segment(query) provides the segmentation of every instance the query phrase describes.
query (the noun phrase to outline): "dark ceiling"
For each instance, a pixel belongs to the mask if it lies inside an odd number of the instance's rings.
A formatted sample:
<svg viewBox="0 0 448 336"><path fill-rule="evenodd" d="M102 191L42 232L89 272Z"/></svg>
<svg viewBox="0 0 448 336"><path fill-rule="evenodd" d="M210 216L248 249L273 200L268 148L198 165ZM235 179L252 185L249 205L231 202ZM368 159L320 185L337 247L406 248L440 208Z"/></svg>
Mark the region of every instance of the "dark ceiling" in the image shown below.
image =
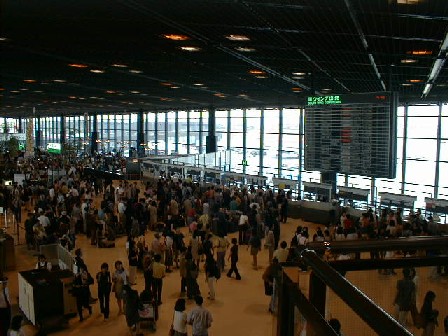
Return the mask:
<svg viewBox="0 0 448 336"><path fill-rule="evenodd" d="M199 109L211 106L222 107L295 106L301 104L307 95L331 93L368 92L388 90L399 91L401 101L447 101L448 85L448 71L444 66L437 77L431 80L432 87L428 95L422 95L432 69L438 58L444 61L447 50L440 50L446 38L448 23L448 0L442 0L400 0L255 0L251 1L229 0L216 1L174 0L2 0L0 40L0 114L14 116L31 114L34 106L41 115L93 113L115 113L140 110L155 111L170 109ZM180 34L188 37L187 41L175 41L164 38L164 34ZM249 41L230 41L226 35L245 35ZM180 50L181 46L201 48L195 52ZM86 68L74 68L68 64L83 64ZM262 70L261 75L251 74L250 70ZM104 73L94 73L90 71L99 69Z"/></svg>

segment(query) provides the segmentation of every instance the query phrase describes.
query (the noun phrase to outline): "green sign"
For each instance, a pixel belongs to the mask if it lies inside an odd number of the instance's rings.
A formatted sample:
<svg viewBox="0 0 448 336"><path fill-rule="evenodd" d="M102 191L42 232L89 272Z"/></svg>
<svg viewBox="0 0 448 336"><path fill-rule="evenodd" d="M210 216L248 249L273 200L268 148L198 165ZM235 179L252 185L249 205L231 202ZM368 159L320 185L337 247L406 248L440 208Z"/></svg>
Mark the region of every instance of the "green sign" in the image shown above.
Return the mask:
<svg viewBox="0 0 448 336"><path fill-rule="evenodd" d="M244 166L248 166L248 164L247 160L242 160L242 165Z"/></svg>
<svg viewBox="0 0 448 336"><path fill-rule="evenodd" d="M342 104L341 96L339 95L330 95L328 96L318 96L308 97L307 100L307 104L308 106L321 105L327 105Z"/></svg>
<svg viewBox="0 0 448 336"><path fill-rule="evenodd" d="M62 151L61 144L57 143L47 143L47 152L53 154L61 154Z"/></svg>

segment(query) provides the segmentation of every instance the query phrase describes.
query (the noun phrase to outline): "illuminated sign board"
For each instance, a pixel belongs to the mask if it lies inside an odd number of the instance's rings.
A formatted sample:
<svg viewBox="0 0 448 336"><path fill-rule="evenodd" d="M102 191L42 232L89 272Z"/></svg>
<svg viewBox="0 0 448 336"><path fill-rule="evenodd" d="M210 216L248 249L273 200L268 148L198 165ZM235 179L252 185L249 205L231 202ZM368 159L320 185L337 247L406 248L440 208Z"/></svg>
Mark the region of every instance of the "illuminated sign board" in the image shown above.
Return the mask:
<svg viewBox="0 0 448 336"><path fill-rule="evenodd" d="M342 100L340 95L329 95L327 96L316 96L308 97L307 100L307 104L308 106L321 105L327 105L342 104Z"/></svg>
<svg viewBox="0 0 448 336"><path fill-rule="evenodd" d="M60 143L47 143L47 152L53 154L61 154L62 150L61 145Z"/></svg>

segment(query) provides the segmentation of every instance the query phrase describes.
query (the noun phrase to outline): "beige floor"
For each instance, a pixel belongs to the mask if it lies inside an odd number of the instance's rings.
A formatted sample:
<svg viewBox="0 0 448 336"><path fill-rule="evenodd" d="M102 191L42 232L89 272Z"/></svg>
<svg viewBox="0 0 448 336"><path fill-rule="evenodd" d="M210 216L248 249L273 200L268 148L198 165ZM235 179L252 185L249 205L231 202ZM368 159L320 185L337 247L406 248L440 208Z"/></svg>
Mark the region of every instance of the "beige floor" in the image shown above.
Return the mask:
<svg viewBox="0 0 448 336"><path fill-rule="evenodd" d="M243 280L237 281L224 276L217 282L217 297L214 302L206 301L204 306L213 313L214 322L209 335L258 336L275 336L275 320L267 311L269 298L265 296L261 276L268 263L267 251L263 250L259 256L260 270L253 270L251 266L251 257L245 247L241 247L239 267ZM401 270L397 270L398 276L384 276L375 271L349 272L346 277L388 312L393 314L394 308L392 304L396 290L396 280L401 277ZM78 322L78 318L70 319L70 328L54 335L86 336L93 335L129 335L124 316L117 316L118 309L115 300L111 298L111 319L105 323L99 313L99 306L94 306L94 314L82 323ZM345 336L363 336L376 335L371 329L339 299L330 292L327 308L328 316L340 318ZM116 249L99 249L90 245L86 237L80 236L76 243L84 251L84 258L92 274L96 273L103 261L112 264L116 260L124 260L126 265L125 238L117 239ZM430 268L420 268L418 272L419 280L418 301L419 307L427 289L435 290L437 296L434 307L440 310L439 326L434 335L443 335L443 319L448 313L446 290L448 286L446 279L429 281ZM177 270L165 277L163 291L163 304L160 309L160 317L155 335L167 335L171 322L174 304L179 294L180 278ZM17 302L17 272L33 268L36 260L32 252L28 251L24 245L18 245L16 249L17 270L6 273L9 278L13 301ZM289 242L291 236L297 225L308 225L313 232L316 225L296 220L290 220L282 226L281 237ZM201 291L205 297L208 291L205 281L204 273L200 273L199 282ZM140 292L143 287L143 276L139 273L136 287ZM145 239L148 243L152 240L153 234L148 232ZM96 286L92 286L92 294L96 296ZM419 335L422 331L417 331L411 327L411 331ZM187 310L193 308L193 303L189 302ZM13 232L10 227L8 231Z"/></svg>

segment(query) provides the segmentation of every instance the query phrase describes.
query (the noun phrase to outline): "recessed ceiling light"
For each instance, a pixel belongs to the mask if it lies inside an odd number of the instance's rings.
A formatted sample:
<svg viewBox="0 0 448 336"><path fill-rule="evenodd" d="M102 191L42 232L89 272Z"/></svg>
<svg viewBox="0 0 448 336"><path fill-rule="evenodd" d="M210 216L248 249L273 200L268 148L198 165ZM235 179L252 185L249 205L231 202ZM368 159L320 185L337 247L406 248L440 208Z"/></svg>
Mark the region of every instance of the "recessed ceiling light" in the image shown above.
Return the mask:
<svg viewBox="0 0 448 336"><path fill-rule="evenodd" d="M214 96L221 98L225 98L226 96L222 93L215 93Z"/></svg>
<svg viewBox="0 0 448 336"><path fill-rule="evenodd" d="M401 60L400 62L404 64L416 63L418 61L414 59L401 59Z"/></svg>
<svg viewBox="0 0 448 336"><path fill-rule="evenodd" d="M299 87L294 87L293 86L292 91L296 92L300 92L304 90L303 89Z"/></svg>
<svg viewBox="0 0 448 336"><path fill-rule="evenodd" d="M26 88L21 88L20 91L28 91L28 89Z"/></svg>
<svg viewBox="0 0 448 336"><path fill-rule="evenodd" d="M239 94L238 97L244 98L248 98L248 95L246 94Z"/></svg>
<svg viewBox="0 0 448 336"><path fill-rule="evenodd" d="M248 36L235 34L229 34L231 35L226 35L225 38L232 41L248 41L251 39Z"/></svg>
<svg viewBox="0 0 448 336"><path fill-rule="evenodd" d="M178 89L181 87L177 86L171 86L172 89Z"/></svg>
<svg viewBox="0 0 448 336"><path fill-rule="evenodd" d="M414 84L408 83L402 83L399 85L404 86L411 86Z"/></svg>
<svg viewBox="0 0 448 336"><path fill-rule="evenodd" d="M130 93L134 94L138 94L141 92L139 91L132 90L131 92L130 90Z"/></svg>
<svg viewBox="0 0 448 336"><path fill-rule="evenodd" d="M83 97L79 97L79 100L85 100L85 98Z"/></svg>
<svg viewBox="0 0 448 336"><path fill-rule="evenodd" d="M304 72L293 72L292 74L296 76L304 76L307 74Z"/></svg>
<svg viewBox="0 0 448 336"><path fill-rule="evenodd" d="M20 91L16 90L14 90L9 92L13 93L20 93Z"/></svg>
<svg viewBox="0 0 448 336"><path fill-rule="evenodd" d="M160 85L165 86L171 86L174 85L168 82L161 82Z"/></svg>
<svg viewBox="0 0 448 336"><path fill-rule="evenodd" d="M321 89L321 91L326 92L332 91L332 89L328 88L323 88L325 89Z"/></svg>
<svg viewBox="0 0 448 336"><path fill-rule="evenodd" d="M421 79L411 79L409 80L408 81L408 82L413 83L420 83L424 81Z"/></svg>
<svg viewBox="0 0 448 336"><path fill-rule="evenodd" d="M144 71L132 69L128 71L131 73L138 74L140 74Z"/></svg>
<svg viewBox="0 0 448 336"><path fill-rule="evenodd" d="M112 90L108 90L105 92L109 94L113 94L118 93L116 91Z"/></svg>
<svg viewBox="0 0 448 336"><path fill-rule="evenodd" d="M4 91L5 89L6 88L0 87L0 91Z"/></svg>
<svg viewBox="0 0 448 336"><path fill-rule="evenodd" d="M192 46L181 46L180 49L184 51L192 52L196 52L201 50L201 48Z"/></svg>
<svg viewBox="0 0 448 336"><path fill-rule="evenodd" d="M250 72L248 73L255 75L261 75L265 74L265 72L261 70L256 69L252 69L248 71Z"/></svg>
<svg viewBox="0 0 448 336"><path fill-rule="evenodd" d="M306 78L303 76L293 76L292 78L297 80L301 80Z"/></svg>
<svg viewBox="0 0 448 336"><path fill-rule="evenodd" d="M24 80L23 81L23 82L28 83L34 83L37 81L33 79L26 79Z"/></svg>
<svg viewBox="0 0 448 336"><path fill-rule="evenodd" d="M116 63L111 65L113 66L111 67L122 68L127 68L127 65L123 64L120 64Z"/></svg>
<svg viewBox="0 0 448 336"><path fill-rule="evenodd" d="M413 51L408 51L407 54L416 55L432 55L433 52L430 50L411 50Z"/></svg>
<svg viewBox="0 0 448 336"><path fill-rule="evenodd" d="M39 90L36 90L32 92L36 93L43 93L43 91Z"/></svg>
<svg viewBox="0 0 448 336"><path fill-rule="evenodd" d="M255 48L247 47L236 47L235 50L242 52L253 52L257 50Z"/></svg>
<svg viewBox="0 0 448 336"><path fill-rule="evenodd" d="M88 66L84 64L70 63L72 64L68 64L68 66L76 68L88 68Z"/></svg>
<svg viewBox="0 0 448 336"><path fill-rule="evenodd" d="M72 99L77 99L77 97L75 96L70 96L67 98Z"/></svg>
<svg viewBox="0 0 448 336"><path fill-rule="evenodd" d="M269 77L268 76L262 75L258 75L254 77L261 79L265 79Z"/></svg>
<svg viewBox="0 0 448 336"><path fill-rule="evenodd" d="M159 99L162 101L171 101L174 99L162 97Z"/></svg>
<svg viewBox="0 0 448 336"><path fill-rule="evenodd" d="M5 37L0 37L0 41L6 41L9 39Z"/></svg>
<svg viewBox="0 0 448 336"><path fill-rule="evenodd" d="M204 84L202 83L195 83L192 85L197 86L204 86Z"/></svg>
<svg viewBox="0 0 448 336"><path fill-rule="evenodd" d="M90 72L98 74L101 74L105 72L104 70L96 69L91 69Z"/></svg>
<svg viewBox="0 0 448 336"><path fill-rule="evenodd" d="M182 41L189 40L189 37L185 35L177 34L164 34L163 36L164 38L176 41Z"/></svg>
<svg viewBox="0 0 448 336"><path fill-rule="evenodd" d="M66 81L67 80L59 79L54 79L53 81L57 83L65 83Z"/></svg>

